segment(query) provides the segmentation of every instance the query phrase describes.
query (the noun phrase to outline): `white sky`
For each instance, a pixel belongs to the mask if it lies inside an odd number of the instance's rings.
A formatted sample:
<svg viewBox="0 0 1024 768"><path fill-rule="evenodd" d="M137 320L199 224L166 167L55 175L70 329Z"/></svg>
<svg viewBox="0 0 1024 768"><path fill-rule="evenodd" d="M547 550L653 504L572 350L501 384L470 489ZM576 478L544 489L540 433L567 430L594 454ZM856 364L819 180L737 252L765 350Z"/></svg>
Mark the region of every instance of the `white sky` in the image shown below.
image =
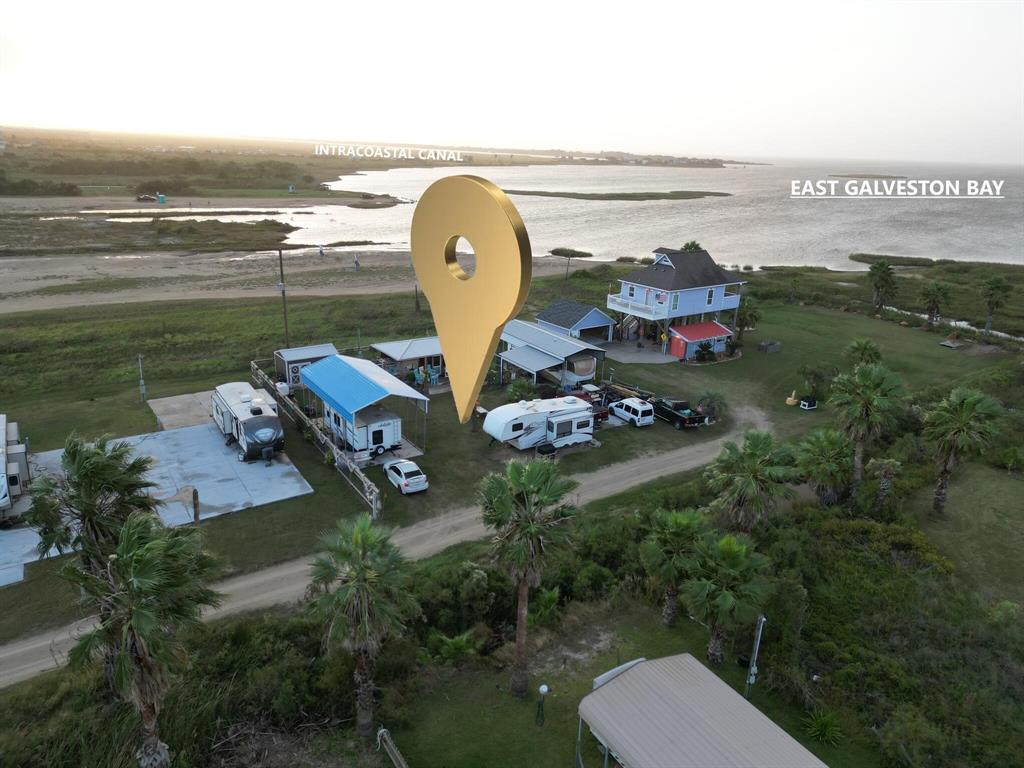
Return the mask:
<svg viewBox="0 0 1024 768"><path fill-rule="evenodd" d="M612 149L733 158L812 157L1024 163L1024 0L882 3L782 2L616 3L517 2L273 2L60 2L1 0L0 5L0 124L166 133L529 148Z"/></svg>

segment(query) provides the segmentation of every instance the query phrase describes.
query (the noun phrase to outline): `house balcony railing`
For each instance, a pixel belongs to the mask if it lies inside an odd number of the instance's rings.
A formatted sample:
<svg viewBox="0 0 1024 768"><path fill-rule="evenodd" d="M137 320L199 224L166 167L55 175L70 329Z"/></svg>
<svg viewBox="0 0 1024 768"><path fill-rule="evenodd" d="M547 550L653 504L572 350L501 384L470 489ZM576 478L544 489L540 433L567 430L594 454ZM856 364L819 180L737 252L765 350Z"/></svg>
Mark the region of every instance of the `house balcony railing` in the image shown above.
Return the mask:
<svg viewBox="0 0 1024 768"><path fill-rule="evenodd" d="M726 293L721 302L720 311L733 310L739 306L740 302L740 293L732 294Z"/></svg>
<svg viewBox="0 0 1024 768"><path fill-rule="evenodd" d="M646 319L657 320L669 318L670 314L667 303L661 303L647 304L622 298L620 294L608 294L607 299L607 308Z"/></svg>

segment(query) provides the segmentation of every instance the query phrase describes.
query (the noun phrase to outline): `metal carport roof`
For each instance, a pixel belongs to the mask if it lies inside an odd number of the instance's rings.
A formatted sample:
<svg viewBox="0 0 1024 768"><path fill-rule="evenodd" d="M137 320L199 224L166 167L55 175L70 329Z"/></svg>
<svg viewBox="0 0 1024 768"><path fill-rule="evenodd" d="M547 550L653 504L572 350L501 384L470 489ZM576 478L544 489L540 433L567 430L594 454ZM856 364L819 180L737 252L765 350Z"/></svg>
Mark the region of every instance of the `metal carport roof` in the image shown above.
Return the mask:
<svg viewBox="0 0 1024 768"><path fill-rule="evenodd" d="M391 359L398 361L416 360L420 358L440 356L442 352L439 337L432 336L420 338L385 342L372 344L372 347Z"/></svg>
<svg viewBox="0 0 1024 768"><path fill-rule="evenodd" d="M391 395L428 402L428 398L381 368L371 361L342 355L334 355L302 368L300 375L305 386L350 423L354 423L354 413Z"/></svg>
<svg viewBox="0 0 1024 768"><path fill-rule="evenodd" d="M564 360L528 346L523 346L510 349L500 353L498 357L522 369L532 373L563 365Z"/></svg>
<svg viewBox="0 0 1024 768"><path fill-rule="evenodd" d="M689 653L636 663L587 695L579 702L579 715L626 768L828 768L821 761Z"/></svg>
<svg viewBox="0 0 1024 768"><path fill-rule="evenodd" d="M545 329L534 323L513 319L506 324L501 335L501 340L514 347L529 346L563 360L579 353L588 353L599 359L603 359L605 352L601 348L569 336Z"/></svg>

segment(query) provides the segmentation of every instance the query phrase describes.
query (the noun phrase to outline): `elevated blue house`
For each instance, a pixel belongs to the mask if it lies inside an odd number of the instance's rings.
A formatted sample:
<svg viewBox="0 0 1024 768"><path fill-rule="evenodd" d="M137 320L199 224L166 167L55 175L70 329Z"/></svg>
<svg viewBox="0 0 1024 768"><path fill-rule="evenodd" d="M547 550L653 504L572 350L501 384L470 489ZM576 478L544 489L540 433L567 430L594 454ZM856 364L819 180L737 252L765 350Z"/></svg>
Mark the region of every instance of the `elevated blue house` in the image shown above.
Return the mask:
<svg viewBox="0 0 1024 768"><path fill-rule="evenodd" d="M622 327L643 337L653 324L664 353L668 352L672 328L711 321L729 323L734 329L740 301L740 290L745 281L719 267L705 250L683 251L662 247L654 251L655 259L653 264L633 272L620 279L620 291L607 296L607 307L623 316ZM711 342L717 351L724 350L728 337L717 331Z"/></svg>

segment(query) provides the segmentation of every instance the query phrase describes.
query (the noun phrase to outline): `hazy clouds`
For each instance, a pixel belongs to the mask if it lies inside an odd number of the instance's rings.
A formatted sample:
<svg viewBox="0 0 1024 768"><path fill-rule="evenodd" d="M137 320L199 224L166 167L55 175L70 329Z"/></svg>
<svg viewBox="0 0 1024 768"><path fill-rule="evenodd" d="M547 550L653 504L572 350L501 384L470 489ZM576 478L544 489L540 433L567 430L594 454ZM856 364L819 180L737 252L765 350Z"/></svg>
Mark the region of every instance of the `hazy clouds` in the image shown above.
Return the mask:
<svg viewBox="0 0 1024 768"><path fill-rule="evenodd" d="M218 3L87 3L5 2L0 8L0 123L136 131L570 149L611 149L738 158L765 156L878 158L1023 163L1024 155L1024 6L1021 2L753 3L488 3Z"/></svg>

